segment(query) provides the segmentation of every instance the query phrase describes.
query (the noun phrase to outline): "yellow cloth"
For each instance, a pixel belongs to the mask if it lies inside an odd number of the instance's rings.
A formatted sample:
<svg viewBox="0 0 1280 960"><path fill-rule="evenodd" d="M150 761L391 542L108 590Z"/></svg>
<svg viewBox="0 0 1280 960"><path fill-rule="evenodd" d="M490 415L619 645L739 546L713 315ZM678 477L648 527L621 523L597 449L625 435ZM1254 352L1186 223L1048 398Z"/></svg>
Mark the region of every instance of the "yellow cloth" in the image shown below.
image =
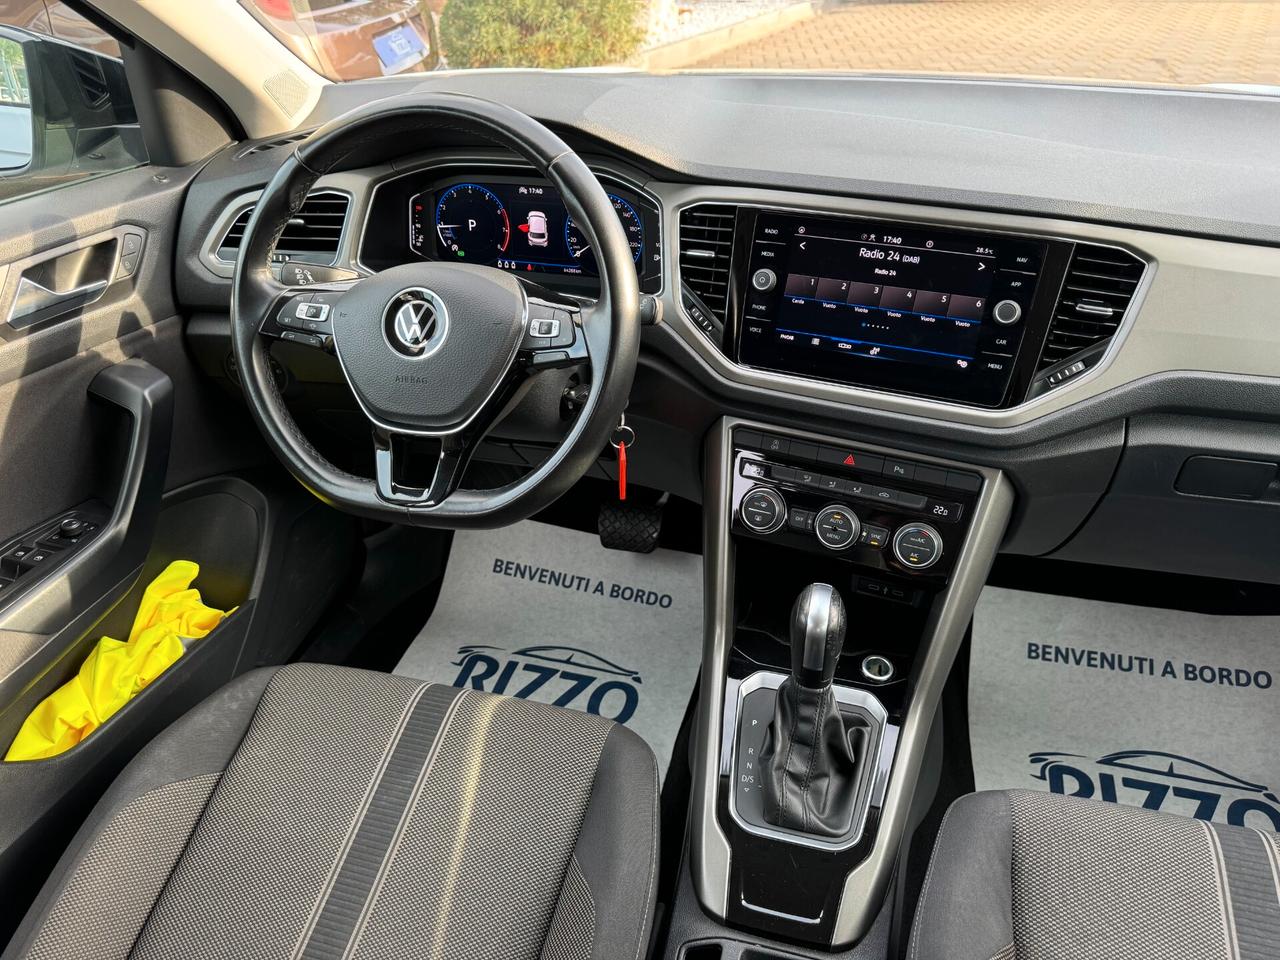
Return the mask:
<svg viewBox="0 0 1280 960"><path fill-rule="evenodd" d="M204 605L198 590L189 587L200 571L197 563L181 560L172 562L145 590L127 642L102 636L75 676L40 703L27 718L5 757L5 761L30 760L55 756L75 746L108 719L184 654L182 638L199 639L214 629L227 614Z"/></svg>

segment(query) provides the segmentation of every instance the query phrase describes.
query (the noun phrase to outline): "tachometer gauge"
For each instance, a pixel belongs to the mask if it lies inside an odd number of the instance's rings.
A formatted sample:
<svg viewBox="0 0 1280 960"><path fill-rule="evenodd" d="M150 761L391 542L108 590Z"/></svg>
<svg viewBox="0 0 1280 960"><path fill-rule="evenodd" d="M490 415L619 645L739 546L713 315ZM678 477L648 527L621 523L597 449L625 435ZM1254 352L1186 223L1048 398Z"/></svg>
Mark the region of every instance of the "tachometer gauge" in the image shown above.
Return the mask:
<svg viewBox="0 0 1280 960"><path fill-rule="evenodd" d="M609 198L615 210L630 245L634 261L639 263L644 251L644 228L640 217L634 207L617 195L609 194ZM585 234L576 227L571 216L566 219L565 234L565 241L569 252L575 260L581 260L584 255L590 252L590 243Z"/></svg>
<svg viewBox="0 0 1280 960"><path fill-rule="evenodd" d="M449 188L439 197L434 214L434 224L440 243L439 255L443 259L465 259L472 262L488 263L505 253L510 240L510 224L506 208L493 192L478 184L462 183ZM415 203L411 210L412 216L422 217Z"/></svg>

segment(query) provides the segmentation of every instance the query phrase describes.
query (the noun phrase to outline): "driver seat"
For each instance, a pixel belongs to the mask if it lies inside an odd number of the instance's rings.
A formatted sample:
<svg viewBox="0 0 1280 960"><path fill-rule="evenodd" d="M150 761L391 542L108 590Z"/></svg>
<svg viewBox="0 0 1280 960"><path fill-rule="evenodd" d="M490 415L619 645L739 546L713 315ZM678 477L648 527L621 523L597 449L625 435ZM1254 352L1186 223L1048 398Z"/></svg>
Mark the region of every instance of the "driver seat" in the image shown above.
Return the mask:
<svg viewBox="0 0 1280 960"><path fill-rule="evenodd" d="M73 840L3 956L5 960L150 960L154 958L287 958L311 960L419 958L541 960L632 960L646 947L655 894L658 826L656 761L647 745L629 730L596 716L385 674L310 663L250 672L214 695L162 733L125 769Z"/></svg>

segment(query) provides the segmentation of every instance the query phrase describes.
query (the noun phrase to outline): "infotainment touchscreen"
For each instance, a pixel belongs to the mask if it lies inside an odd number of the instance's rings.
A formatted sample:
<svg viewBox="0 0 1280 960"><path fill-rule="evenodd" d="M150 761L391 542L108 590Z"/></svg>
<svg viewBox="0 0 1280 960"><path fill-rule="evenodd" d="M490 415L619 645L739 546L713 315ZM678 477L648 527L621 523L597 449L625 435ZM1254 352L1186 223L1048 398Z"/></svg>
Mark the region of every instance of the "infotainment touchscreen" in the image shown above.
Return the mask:
<svg viewBox="0 0 1280 960"><path fill-rule="evenodd" d="M1032 310L1048 244L1023 237L942 231L897 223L815 217L760 211L752 232L739 336L739 361L751 366L987 406L998 406L1004 398Z"/></svg>

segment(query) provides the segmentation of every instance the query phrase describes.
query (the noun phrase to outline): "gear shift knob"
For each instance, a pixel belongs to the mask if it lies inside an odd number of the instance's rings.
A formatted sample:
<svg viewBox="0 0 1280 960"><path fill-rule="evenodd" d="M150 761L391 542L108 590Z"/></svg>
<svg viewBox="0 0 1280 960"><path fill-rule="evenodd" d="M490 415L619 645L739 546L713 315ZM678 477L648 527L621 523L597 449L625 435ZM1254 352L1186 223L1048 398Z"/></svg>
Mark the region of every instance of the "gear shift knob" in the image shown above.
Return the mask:
<svg viewBox="0 0 1280 960"><path fill-rule="evenodd" d="M808 585L799 595L792 610L791 639L792 679L800 686L810 689L823 689L831 684L843 647L847 620L845 607L841 596L833 586L823 583Z"/></svg>

